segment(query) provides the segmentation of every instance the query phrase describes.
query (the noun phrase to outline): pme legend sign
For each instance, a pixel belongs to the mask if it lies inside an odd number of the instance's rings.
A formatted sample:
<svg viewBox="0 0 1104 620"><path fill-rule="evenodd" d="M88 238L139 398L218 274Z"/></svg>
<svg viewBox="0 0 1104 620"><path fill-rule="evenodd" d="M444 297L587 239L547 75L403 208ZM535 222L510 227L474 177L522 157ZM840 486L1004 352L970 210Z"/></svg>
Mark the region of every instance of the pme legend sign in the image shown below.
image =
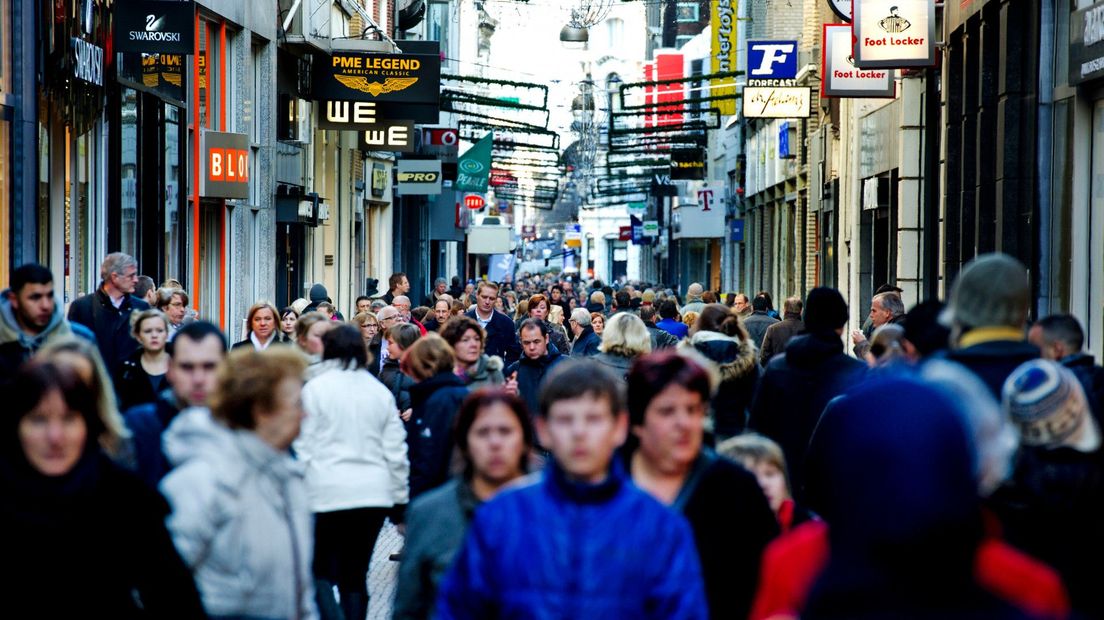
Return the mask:
<svg viewBox="0 0 1104 620"><path fill-rule="evenodd" d="M855 65L862 69L875 68L928 67L936 63L935 32L935 4L933 0L853 0L854 18L853 24L854 44L853 53Z"/></svg>
<svg viewBox="0 0 1104 620"><path fill-rule="evenodd" d="M412 54L386 54L345 51L334 51L332 56L324 58L320 69L315 72L313 94L316 99L424 104L439 106L440 88L440 57L434 55Z"/></svg>
<svg viewBox="0 0 1104 620"><path fill-rule="evenodd" d="M852 29L850 25L824 24L823 31L821 97L879 98L891 98L895 96L894 70L881 68L865 69L856 66L853 58Z"/></svg>
<svg viewBox="0 0 1104 620"><path fill-rule="evenodd" d="M189 54L193 53L194 37L195 6L193 2L157 0L131 0L117 4L113 12L115 52L137 52L159 54Z"/></svg>

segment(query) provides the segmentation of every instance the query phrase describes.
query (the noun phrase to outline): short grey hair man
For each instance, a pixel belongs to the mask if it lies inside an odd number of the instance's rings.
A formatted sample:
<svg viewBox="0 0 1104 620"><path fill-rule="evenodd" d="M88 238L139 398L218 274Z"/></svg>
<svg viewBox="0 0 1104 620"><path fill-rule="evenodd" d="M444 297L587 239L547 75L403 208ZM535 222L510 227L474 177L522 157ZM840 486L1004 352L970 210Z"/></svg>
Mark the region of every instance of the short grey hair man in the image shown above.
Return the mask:
<svg viewBox="0 0 1104 620"><path fill-rule="evenodd" d="M901 316L905 314L905 308L904 303L899 293L893 292L886 292L874 296L872 301L877 301L884 311L888 312L894 318Z"/></svg>
<svg viewBox="0 0 1104 620"><path fill-rule="evenodd" d="M575 308L571 313L570 320L576 324L581 328L584 328L591 325L591 314L584 308Z"/></svg>
<svg viewBox="0 0 1104 620"><path fill-rule="evenodd" d="M102 263L100 273L102 281L109 281L111 274L125 274L126 270L131 267L137 268L137 262L135 258L127 254L120 252L116 252L107 255Z"/></svg>

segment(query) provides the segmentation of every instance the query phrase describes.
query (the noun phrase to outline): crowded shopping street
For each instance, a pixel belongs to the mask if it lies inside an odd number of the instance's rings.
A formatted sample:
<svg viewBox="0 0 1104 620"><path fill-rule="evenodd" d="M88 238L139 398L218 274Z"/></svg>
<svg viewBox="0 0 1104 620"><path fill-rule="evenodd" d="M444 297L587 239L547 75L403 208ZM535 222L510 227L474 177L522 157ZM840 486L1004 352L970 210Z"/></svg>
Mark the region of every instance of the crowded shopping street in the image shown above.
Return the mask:
<svg viewBox="0 0 1104 620"><path fill-rule="evenodd" d="M331 0L0 0L0 402L5 402L0 442L0 549L11 568L1 582L3 618L286 620L876 620L1104 619L1104 258L1104 0Z"/></svg>

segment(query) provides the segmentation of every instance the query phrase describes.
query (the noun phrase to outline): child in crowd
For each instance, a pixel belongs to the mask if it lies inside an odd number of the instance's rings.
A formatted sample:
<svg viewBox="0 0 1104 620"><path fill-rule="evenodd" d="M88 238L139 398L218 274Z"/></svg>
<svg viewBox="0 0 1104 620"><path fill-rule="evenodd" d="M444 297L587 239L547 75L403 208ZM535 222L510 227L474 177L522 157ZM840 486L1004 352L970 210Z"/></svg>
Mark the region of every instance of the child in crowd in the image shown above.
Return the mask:
<svg viewBox="0 0 1104 620"><path fill-rule="evenodd" d="M797 525L815 518L808 510L797 505L793 499L787 472L787 468L783 451L777 443L761 435L750 433L730 438L717 446L717 452L721 455L741 464L756 476L759 484L778 520L782 533L787 533Z"/></svg>

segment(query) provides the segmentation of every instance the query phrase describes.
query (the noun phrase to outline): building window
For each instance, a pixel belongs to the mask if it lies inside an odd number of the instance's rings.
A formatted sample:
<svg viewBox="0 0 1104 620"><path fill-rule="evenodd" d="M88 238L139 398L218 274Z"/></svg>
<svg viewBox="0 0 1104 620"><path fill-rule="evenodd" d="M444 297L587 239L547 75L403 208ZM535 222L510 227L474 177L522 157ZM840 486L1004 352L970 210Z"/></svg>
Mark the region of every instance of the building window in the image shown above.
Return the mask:
<svg viewBox="0 0 1104 620"><path fill-rule="evenodd" d="M676 49L680 49L690 41L693 39L693 35L680 35L676 37Z"/></svg>
<svg viewBox="0 0 1104 620"><path fill-rule="evenodd" d="M677 22L682 23L697 23L700 19L699 8L699 4L697 3L682 2L677 5L676 18Z"/></svg>

